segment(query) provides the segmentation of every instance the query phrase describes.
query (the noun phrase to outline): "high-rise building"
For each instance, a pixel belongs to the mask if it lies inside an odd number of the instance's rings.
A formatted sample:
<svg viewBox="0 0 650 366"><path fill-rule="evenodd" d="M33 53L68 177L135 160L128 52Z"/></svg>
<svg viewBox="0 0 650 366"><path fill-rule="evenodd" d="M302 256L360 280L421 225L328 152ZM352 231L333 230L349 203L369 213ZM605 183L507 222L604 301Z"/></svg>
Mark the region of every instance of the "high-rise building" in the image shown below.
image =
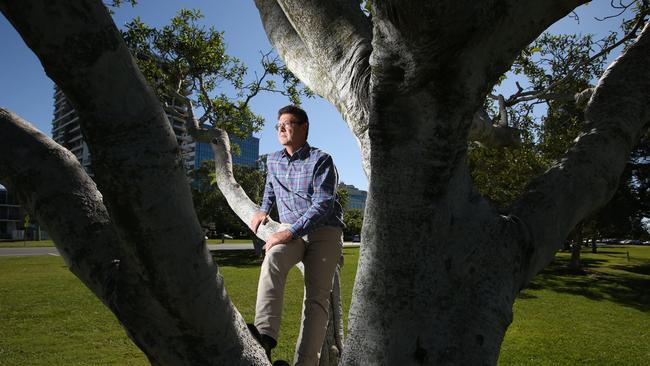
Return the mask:
<svg viewBox="0 0 650 366"><path fill-rule="evenodd" d="M15 234L23 225L23 219L24 213L16 200L7 190L4 186L0 185L0 239L16 239Z"/></svg>
<svg viewBox="0 0 650 366"><path fill-rule="evenodd" d="M349 200L345 208L346 209L359 209L364 210L367 197L367 192L359 189L352 185L347 185L341 181L338 188L345 188L347 191L349 196Z"/></svg>
<svg viewBox="0 0 650 366"><path fill-rule="evenodd" d="M232 153L233 164L244 166L248 166L254 168L258 168L259 152L259 138L252 136L242 139L236 136L229 135L231 146L235 144L239 146L239 153ZM201 163L206 160L214 160L214 152L209 144L200 142L196 143L192 142L193 151L188 156L188 160L186 160L186 164L191 169L200 167Z"/></svg>
<svg viewBox="0 0 650 366"><path fill-rule="evenodd" d="M88 174L92 175L90 153L81 132L78 115L65 96L60 88L55 85L54 102L54 115L52 125L52 136L53 140L73 153L84 168Z"/></svg>
<svg viewBox="0 0 650 366"><path fill-rule="evenodd" d="M79 117L60 88L55 85L54 102L54 116L52 124L52 139L69 150L75 155L88 174L92 176L92 165L90 152L80 129ZM168 113L167 115L176 137L178 143L181 148L182 154L187 154L191 149L184 145L191 143L183 119L175 115ZM169 108L174 108L181 113L185 112L185 107L181 105L176 105L172 104Z"/></svg>

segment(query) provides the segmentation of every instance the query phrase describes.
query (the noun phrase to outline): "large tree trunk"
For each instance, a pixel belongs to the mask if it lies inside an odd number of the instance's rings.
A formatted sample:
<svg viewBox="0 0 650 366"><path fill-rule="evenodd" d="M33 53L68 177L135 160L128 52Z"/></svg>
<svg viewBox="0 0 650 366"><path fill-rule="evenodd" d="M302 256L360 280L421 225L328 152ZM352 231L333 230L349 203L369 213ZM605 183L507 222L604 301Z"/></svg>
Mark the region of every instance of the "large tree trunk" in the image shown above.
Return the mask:
<svg viewBox="0 0 650 366"><path fill-rule="evenodd" d="M629 62L596 91L587 112L591 125L564 162L537 179L506 216L497 212L473 189L466 163L466 144L478 109L497 78L505 72L520 49L534 39L543 29L578 5L581 1L536 2L532 1L507 1L501 4L479 3L372 1L372 17L365 19L351 1L330 1L255 0L270 39L291 70L319 94L334 103L358 138L370 184L360 257L343 360L345 365L398 364L496 364L502 339L509 323L516 293L551 260L574 225L611 196L627 154L648 116L646 107L637 102L648 89L647 73L633 85L634 98L625 99L627 116L616 116L602 107L624 93L623 83L642 70L641 64L648 53L646 45L627 55ZM609 127L625 119L622 141ZM596 139L605 145L608 153L597 153Z"/></svg>

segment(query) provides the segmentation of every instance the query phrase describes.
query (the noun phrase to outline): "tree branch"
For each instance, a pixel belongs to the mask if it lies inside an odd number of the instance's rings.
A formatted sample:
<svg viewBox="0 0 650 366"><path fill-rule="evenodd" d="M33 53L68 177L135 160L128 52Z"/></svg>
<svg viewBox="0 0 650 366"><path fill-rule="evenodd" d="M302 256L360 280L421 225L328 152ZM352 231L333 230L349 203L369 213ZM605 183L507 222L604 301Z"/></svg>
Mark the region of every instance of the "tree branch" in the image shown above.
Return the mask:
<svg viewBox="0 0 650 366"><path fill-rule="evenodd" d="M520 145L520 132L518 129L504 125L493 125L491 120L484 109L482 109L473 115L472 125L470 127L468 139L490 147L515 147Z"/></svg>
<svg viewBox="0 0 650 366"><path fill-rule="evenodd" d="M476 30L471 39L472 46L465 51L461 59L463 64L460 69L460 74L469 73L476 76L476 89L470 87L468 91L472 96L477 91L476 97L480 101L485 93L491 89L497 79L509 69L513 61L523 47L529 44L553 23L572 12L574 8L590 0L556 0L552 1L520 0L509 0L505 3L491 3L492 9L485 10L497 12L496 17L481 17L485 20L484 24L472 24Z"/></svg>
<svg viewBox="0 0 650 366"><path fill-rule="evenodd" d="M326 72L315 60L309 52L282 10L275 0L255 0L256 4L260 14L263 25L271 43L287 66L300 80L317 94L328 100L338 100L338 94Z"/></svg>
<svg viewBox="0 0 650 366"><path fill-rule="evenodd" d="M401 90L406 91L426 87L447 98L473 99L477 107L501 75L506 72L521 49L532 41L545 29L587 0L524 1L510 0L499 2L466 2L462 7L452 0L431 2L423 1L400 2L396 0L373 2L375 30L373 46L373 65L387 65L381 69L374 70L373 86L386 86L381 90ZM462 78L467 82L455 83ZM435 45L436 52L430 52Z"/></svg>
<svg viewBox="0 0 650 366"><path fill-rule="evenodd" d="M566 73L564 77L554 81L542 90L524 91L518 84L518 92L509 97L507 101L505 102L507 106L512 106L521 102L537 99L552 99L555 94L553 90L558 87L567 82L583 67L590 64L600 57L607 54L624 43L636 36L640 28L644 24L646 13L641 13L631 30L623 37L620 40L605 48L588 58L579 63Z"/></svg>
<svg viewBox="0 0 650 366"><path fill-rule="evenodd" d="M371 50L371 28L369 22L362 12L357 1L341 0L326 2L310 1L306 2L267 0L255 0L263 23L271 42L290 70L304 83L317 94L330 101L342 114L352 131L359 140L363 140L367 128L366 107L369 78L369 57ZM360 142L362 149L365 144Z"/></svg>
<svg viewBox="0 0 650 366"><path fill-rule="evenodd" d="M650 49L650 24L646 26L636 42L625 53L612 63L599 82L585 112L586 122L585 129L560 163L532 182L526 191L513 207L512 214L520 219L530 235L520 248L530 266L524 265L528 270L522 274L522 286L549 262L573 227L595 209L605 204L614 193L630 152L650 122L650 74L646 67Z"/></svg>
<svg viewBox="0 0 650 366"><path fill-rule="evenodd" d="M98 297L104 301L111 297L109 283L115 280L111 278L115 273L115 261L121 258L117 234L95 184L85 172L73 154L43 134L18 116L0 107L0 178L19 199L22 205L46 227L69 268Z"/></svg>
<svg viewBox="0 0 650 366"><path fill-rule="evenodd" d="M119 237L103 204L101 195L93 182L84 171L75 156L17 116L0 108L0 177L18 196L21 203L45 226L70 269L116 316L127 330L130 338L143 349L153 363L166 357L162 354L154 355L147 343L151 341L149 334L161 335L153 341L165 343L164 332L170 332L177 336L184 331L174 326L175 318L147 285L148 280L138 268L140 261L123 249L124 241Z"/></svg>

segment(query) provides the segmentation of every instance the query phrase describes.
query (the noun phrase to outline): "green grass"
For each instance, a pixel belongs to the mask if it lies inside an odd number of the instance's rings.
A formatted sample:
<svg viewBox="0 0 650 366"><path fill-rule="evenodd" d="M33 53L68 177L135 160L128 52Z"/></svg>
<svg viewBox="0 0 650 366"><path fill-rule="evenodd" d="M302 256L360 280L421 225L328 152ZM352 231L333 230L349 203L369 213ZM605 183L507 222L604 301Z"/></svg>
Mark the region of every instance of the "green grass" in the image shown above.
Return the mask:
<svg viewBox="0 0 650 366"><path fill-rule="evenodd" d="M569 273L566 269L569 259L569 253L558 253L555 262L536 277L528 287L517 298L514 309L514 320L507 333L502 347L499 365L647 365L650 359L650 247L624 246L599 248L597 254L592 254L589 248L581 252L584 273L578 275Z"/></svg>
<svg viewBox="0 0 650 366"><path fill-rule="evenodd" d="M533 281L530 287L521 293L514 306L514 320L504 340L499 365L646 365L650 359L650 283L650 247L630 247L601 247L598 254L582 252L586 270L582 275L568 274L563 268L569 257L564 253L558 254L556 261ZM125 336L123 330L101 303L66 269L60 257L31 257L13 258L1 257L0 262L0 365L147 365L145 357ZM217 251L215 255L231 298L248 322L252 322L260 261L248 251ZM302 296L302 277L295 268L289 275L279 347L274 351L275 357L291 361L299 327ZM349 306L358 255L358 248L344 248L346 260L343 270L342 296L346 315Z"/></svg>

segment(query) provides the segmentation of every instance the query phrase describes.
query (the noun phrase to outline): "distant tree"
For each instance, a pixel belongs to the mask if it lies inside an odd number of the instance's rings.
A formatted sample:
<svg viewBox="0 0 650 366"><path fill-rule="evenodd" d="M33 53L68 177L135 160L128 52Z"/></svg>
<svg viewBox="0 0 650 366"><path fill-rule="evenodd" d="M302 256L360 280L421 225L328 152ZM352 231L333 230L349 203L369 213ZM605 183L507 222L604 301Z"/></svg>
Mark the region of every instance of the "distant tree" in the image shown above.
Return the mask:
<svg viewBox="0 0 650 366"><path fill-rule="evenodd" d="M344 235L347 237L360 234L362 229L363 221L363 211L360 209L350 209L344 211L343 219L345 226L344 231Z"/></svg>
<svg viewBox="0 0 650 366"><path fill-rule="evenodd" d="M309 90L300 87L300 82L282 64L277 58L268 53L261 56L262 72L254 77L252 81L245 81L249 70L240 60L227 54L222 32L217 31L214 27L207 28L199 23L203 16L199 10L182 9L171 19L170 24L159 28L151 27L142 22L138 17L127 23L122 34L127 45L134 56L139 68L164 104L167 112L182 118L187 118L186 108L198 110L201 114L197 119L200 126L207 125L224 130L241 138L245 138L253 132L259 131L264 122L262 117L251 110L250 101L262 92L278 93L286 96L295 104L300 104L300 95L312 95Z"/></svg>
<svg viewBox="0 0 650 366"><path fill-rule="evenodd" d="M204 227L213 226L218 233L228 233L239 236L243 234L251 238L254 236L246 224L242 222L232 210L223 194L216 184L214 160L203 161L200 168L191 173L192 183L192 193L194 205L198 218ZM247 195L255 202L261 202L266 176L256 169L246 166L234 165L233 169L235 178Z"/></svg>
<svg viewBox="0 0 650 366"><path fill-rule="evenodd" d="M339 186L336 193L339 202L344 209L344 211L346 207L349 202L349 192L346 187L340 186Z"/></svg>
<svg viewBox="0 0 650 366"><path fill-rule="evenodd" d="M605 56L614 45L625 43L624 39L617 41L612 34L603 39L596 40L590 35L558 35L544 34L522 52L513 65L513 73L524 78L529 90L525 91L519 85L519 91L508 98L494 96L491 110L495 120L507 116L510 124L521 131L521 145L517 147L494 148L490 147L470 147L468 155L474 181L480 192L498 206L505 210L524 190L529 181L546 170L557 164L583 129L585 122L584 112L585 102L579 98L582 93L589 94L592 87L591 81L603 72ZM637 179L631 179L631 165L638 166L644 159L633 153L620 181L618 189L612 201L576 226L569 237L574 243L565 247L572 252L571 268L580 270L580 250L583 239L589 237L593 243L600 232L624 231L626 236L639 230L643 213L638 202L643 194L635 188ZM545 112L541 114L534 109L541 104ZM590 52L599 47L601 51L591 57ZM497 101L501 104L497 111L494 105ZM630 29L629 23L625 23L623 28Z"/></svg>

